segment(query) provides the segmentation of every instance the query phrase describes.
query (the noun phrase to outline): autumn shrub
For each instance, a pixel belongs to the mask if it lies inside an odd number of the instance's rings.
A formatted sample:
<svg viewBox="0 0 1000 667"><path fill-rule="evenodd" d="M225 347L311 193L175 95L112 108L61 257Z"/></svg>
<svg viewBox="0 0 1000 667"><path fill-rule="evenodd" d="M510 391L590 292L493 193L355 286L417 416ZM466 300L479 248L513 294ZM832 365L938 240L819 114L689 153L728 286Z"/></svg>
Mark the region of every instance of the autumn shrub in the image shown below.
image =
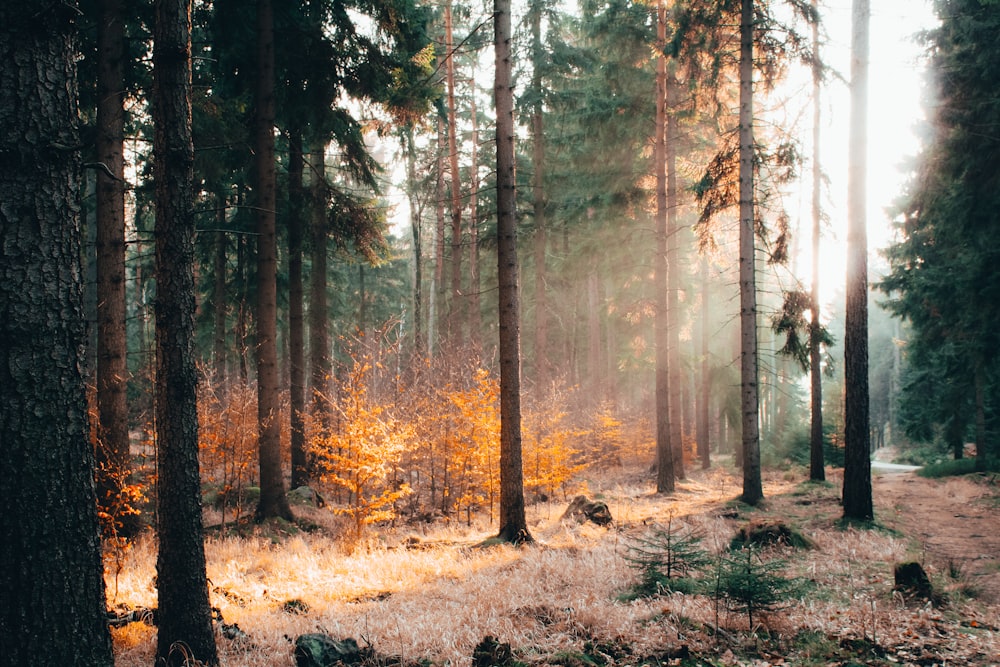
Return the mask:
<svg viewBox="0 0 1000 667"><path fill-rule="evenodd" d="M217 508L221 513L221 524L225 526L227 515L231 510L235 523L251 513L250 503L255 502L252 490L256 484L258 427L256 393L255 386L237 382L225 387L213 387L211 382L205 381L200 385L198 405L199 431L199 461L203 486L211 490L205 499L206 503Z"/></svg>
<svg viewBox="0 0 1000 667"><path fill-rule="evenodd" d="M350 517L353 529L351 537L355 543L361 540L366 525L395 518L397 502L410 492L409 484L398 479L398 466L405 447L413 438L412 424L396 418L391 408L369 398L368 384L372 367L366 359L356 360L340 389L338 400L331 403L337 412L337 418L329 427L314 434L309 445L320 479L324 484L337 486L346 492L346 501L332 508L334 512Z"/></svg>
<svg viewBox="0 0 1000 667"><path fill-rule="evenodd" d="M586 430L574 425L566 408L566 394L561 392L555 392L542 404L537 401L526 409L523 416L522 431L524 486L527 496L540 500L548 499L560 491L564 499L572 490L572 479L587 466L580 460L580 442L586 434Z"/></svg>

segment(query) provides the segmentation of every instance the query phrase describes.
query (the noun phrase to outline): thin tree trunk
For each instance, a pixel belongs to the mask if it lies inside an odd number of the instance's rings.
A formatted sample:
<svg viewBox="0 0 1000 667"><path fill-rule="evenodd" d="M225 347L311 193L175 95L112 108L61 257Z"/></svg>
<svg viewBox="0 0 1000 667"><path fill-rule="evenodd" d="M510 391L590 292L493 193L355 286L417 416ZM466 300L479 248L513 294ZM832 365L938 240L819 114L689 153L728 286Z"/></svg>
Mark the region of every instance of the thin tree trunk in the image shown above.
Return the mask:
<svg viewBox="0 0 1000 667"><path fill-rule="evenodd" d="M326 219L327 189L325 174L325 140L316 137L312 149L310 194L311 214L311 263L309 316L311 368L311 413L321 426L328 423L327 415L332 371L327 323L328 315L327 290L327 226Z"/></svg>
<svg viewBox="0 0 1000 667"><path fill-rule="evenodd" d="M423 268L422 245L422 204L417 197L416 160L412 125L406 127L405 143L406 149L407 185L410 208L410 215L414 262L413 305L413 348L414 364L417 357L424 355L422 293Z"/></svg>
<svg viewBox="0 0 1000 667"><path fill-rule="evenodd" d="M78 48L75 5L50 0L0 3L0 121L5 129L0 139L0 349L0 495L4 503L0 527L0 663L44 667L113 666L112 645L105 617L106 606L94 483L95 462L89 438L84 378L81 371L86 337L83 297L80 209L80 162L78 129L76 67Z"/></svg>
<svg viewBox="0 0 1000 667"><path fill-rule="evenodd" d="M810 479L814 481L825 481L825 469L823 441L822 388L819 288L820 280L820 261L819 257L822 213L821 208L821 181L822 173L820 156L821 86L821 70L819 62L819 20L812 25L813 56L816 60L813 69L813 153L812 176L812 276L810 300L811 315L810 330L810 374L811 404L810 447ZM812 7L818 12L818 0L813 0Z"/></svg>
<svg viewBox="0 0 1000 667"><path fill-rule="evenodd" d="M757 321L755 270L755 235L753 146L753 0L742 0L740 31L741 38L740 61L740 104L739 123L740 145L739 190L740 241L739 278L740 287L742 452L743 456L743 486L742 501L754 506L763 499L760 464Z"/></svg>
<svg viewBox="0 0 1000 667"><path fill-rule="evenodd" d="M667 366L669 375L670 427L670 440L674 455L674 473L677 479L685 479L683 438L682 429L683 414L679 332L680 326L680 276L679 257L680 231L677 219L678 200L676 155L679 133L677 121L673 111L676 101L677 83L669 71L664 81L665 109L665 133L666 209L667 229L666 233L667 273L666 287L668 299L667 310Z"/></svg>
<svg viewBox="0 0 1000 667"><path fill-rule="evenodd" d="M709 469L711 465L709 415L711 397L709 357L709 328L710 324L708 303L710 286L708 268L708 259L703 257L700 263L700 276L702 297L701 312L701 336L699 397L697 407L697 416L696 437L698 445L698 451L703 469Z"/></svg>
<svg viewBox="0 0 1000 667"><path fill-rule="evenodd" d="M542 98L542 72L543 48L541 36L542 0L532 0L530 8L532 67L531 88L534 99L531 112L532 156L533 170L532 181L533 216L535 225L534 240L535 284L535 311L536 315L534 348L536 383L543 392L548 391L551 372L551 362L549 358L548 327L548 301L546 269L547 232L546 225L544 120Z"/></svg>
<svg viewBox="0 0 1000 667"><path fill-rule="evenodd" d="M257 204L256 210L258 242L257 271L257 310L256 315L260 497L256 512L257 521L277 517L290 520L292 515L285 493L281 462L280 433L280 391L277 361L277 298L276 187L274 140L275 96L274 41L273 10L271 0L257 0L257 64L255 136Z"/></svg>
<svg viewBox="0 0 1000 667"><path fill-rule="evenodd" d="M446 142L443 121L439 115L437 124L438 146L438 156L436 162L435 211L436 215L435 238L435 268L434 272L431 299L428 344L428 357L432 359L438 342L436 338L442 336L442 313L444 309L444 263L445 235L445 190L444 181Z"/></svg>
<svg viewBox="0 0 1000 667"><path fill-rule="evenodd" d="M874 518L871 479L869 415L867 284L866 184L867 180L867 100L870 5L869 0L854 0L852 8L851 108L849 144L847 271L846 287L845 348L845 461L843 491L844 518L870 522Z"/></svg>
<svg viewBox="0 0 1000 667"><path fill-rule="evenodd" d="M500 396L501 429L500 438L500 490L499 537L509 542L519 543L532 541L526 522L523 485L520 394L520 322L517 247L516 194L514 136L510 0L494 0L495 87L497 171L497 224Z"/></svg>
<svg viewBox="0 0 1000 667"><path fill-rule="evenodd" d="M219 211L217 215L217 223L220 229L215 235L214 277L212 300L214 320L213 345L213 359L214 379L216 391L221 393L226 387L226 360L227 354L226 343L227 285L227 268L228 264L226 231L221 231L225 222L226 210L226 204L224 196L220 195L217 199Z"/></svg>
<svg viewBox="0 0 1000 667"><path fill-rule="evenodd" d="M478 145L479 137L476 101L475 68L473 63L472 82L472 93L470 97L471 130L471 142L470 215L469 277L470 281L468 306L469 312L469 339L474 357L477 361L481 359L483 350L482 343L482 321L480 292L481 288L479 262L478 198L480 186L478 168Z"/></svg>
<svg viewBox="0 0 1000 667"><path fill-rule="evenodd" d="M451 267L450 296L448 316L448 337L453 351L464 344L463 298L461 286L462 270L462 212L461 187L457 141L457 120L455 90L455 70L451 4L450 0L445 4L446 56L446 76L448 127L447 136L450 173L451 207Z"/></svg>
<svg viewBox="0 0 1000 667"><path fill-rule="evenodd" d="M289 132L289 160L288 167L290 211L288 222L289 284L289 353L290 375L290 413L291 489L309 484L309 473L306 452L304 418L306 409L305 400L306 375L305 362L304 313L304 293L302 267L304 226L302 217L304 213L302 203L305 196L303 181L304 161L301 130L296 128Z"/></svg>
<svg viewBox="0 0 1000 667"><path fill-rule="evenodd" d="M655 404L657 471L657 493L672 493L675 489L675 451L671 442L671 432L669 354L669 313L667 252L668 248L667 178L666 119L667 71L666 56L661 54L657 61L655 147L654 159L656 178L656 252L654 256L654 296L656 303L655 326ZM664 0L659 0L657 7L657 40L660 45L666 44L666 6Z"/></svg>
<svg viewBox="0 0 1000 667"><path fill-rule="evenodd" d="M128 381L126 319L124 168L123 150L124 132L124 6L122 0L101 0L98 24L98 57L97 160L108 169L97 169L96 254L97 294L97 367L96 378L99 419L99 444L97 448L98 482L98 502L107 511L112 511L131 471L126 390ZM125 520L120 526L121 534L130 535L138 529L134 520L115 516L116 521Z"/></svg>
<svg viewBox="0 0 1000 667"><path fill-rule="evenodd" d="M158 555L157 560L157 659L178 666L187 662L183 653L172 648L182 641L194 657L207 664L218 664L208 591L201 508L201 494L198 452L197 377L193 345L195 301L194 260L194 155L191 128L191 11L190 0L163 0L156 5L153 102L154 138L154 181L156 185L156 390Z"/></svg>

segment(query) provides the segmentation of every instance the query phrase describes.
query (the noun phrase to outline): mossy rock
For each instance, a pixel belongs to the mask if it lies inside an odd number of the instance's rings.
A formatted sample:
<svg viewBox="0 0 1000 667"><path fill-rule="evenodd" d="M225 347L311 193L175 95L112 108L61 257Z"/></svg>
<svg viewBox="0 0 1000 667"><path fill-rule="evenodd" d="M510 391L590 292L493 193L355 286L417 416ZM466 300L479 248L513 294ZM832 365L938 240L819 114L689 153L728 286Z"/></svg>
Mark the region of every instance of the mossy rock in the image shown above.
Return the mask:
<svg viewBox="0 0 1000 667"><path fill-rule="evenodd" d="M740 529L730 542L730 550L736 550L750 546L764 547L769 546L785 546L795 548L810 549L815 547L814 542L800 532L791 528L782 522L753 522Z"/></svg>

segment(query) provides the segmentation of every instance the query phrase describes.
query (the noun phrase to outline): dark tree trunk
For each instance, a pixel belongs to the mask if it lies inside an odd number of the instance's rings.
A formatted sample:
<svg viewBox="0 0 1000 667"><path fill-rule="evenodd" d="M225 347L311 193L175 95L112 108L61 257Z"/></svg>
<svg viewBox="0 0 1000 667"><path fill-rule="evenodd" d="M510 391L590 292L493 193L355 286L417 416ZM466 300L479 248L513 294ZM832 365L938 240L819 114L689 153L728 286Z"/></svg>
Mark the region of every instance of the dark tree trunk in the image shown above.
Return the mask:
<svg viewBox="0 0 1000 667"><path fill-rule="evenodd" d="M156 352L157 507L159 548L157 562L158 616L157 656L171 665L182 665L185 656L171 649L176 642L184 642L197 659L212 665L218 662L211 618L203 541L198 445L197 378L193 347L194 315L194 221L193 150L191 127L191 85L190 2L186 0L161 0L156 6L153 97L154 141L154 181L156 185Z"/></svg>
<svg viewBox="0 0 1000 667"><path fill-rule="evenodd" d="M303 181L304 163L301 131L296 129L289 132L289 164L288 169L290 210L288 222L289 282L289 334L291 488L308 485L309 477L304 430L305 396L304 297L302 268L303 250L303 206L304 192Z"/></svg>
<svg viewBox="0 0 1000 667"><path fill-rule="evenodd" d="M526 522L523 485L520 392L520 322L517 247L516 194L515 167L511 40L511 19L510 0L494 0L495 89L494 94L496 113L498 270L499 344L501 433L500 438L500 491L499 538L516 543L532 541Z"/></svg>
<svg viewBox="0 0 1000 667"><path fill-rule="evenodd" d="M108 168L97 168L97 254L97 369L96 378L99 419L99 443L97 448L98 484L98 500L103 509L111 513L130 473L128 414L126 395L128 376L126 330L124 168L123 151L124 115L124 20L122 0L101 0L98 24L98 54L97 161ZM132 535L137 528L136 521L126 518L116 527L122 535Z"/></svg>
<svg viewBox="0 0 1000 667"><path fill-rule="evenodd" d="M0 141L0 345L0 492L5 508L0 514L0 651L2 664L47 667L113 666L112 645L105 619L105 595L94 486L94 455L89 439L82 363L86 332L84 321L79 197L80 177L76 98L76 17L73 3L44 1L0 3L0 121L5 129Z"/></svg>
<svg viewBox="0 0 1000 667"><path fill-rule="evenodd" d="M312 149L310 197L311 213L311 242L310 307L309 317L311 369L311 414L322 424L326 424L332 372L327 324L328 315L327 292L327 225L326 220L327 186L325 178L325 141L321 138L314 138Z"/></svg>
<svg viewBox="0 0 1000 667"><path fill-rule="evenodd" d="M867 105L869 0L854 0L852 15L851 104L849 147L847 266L845 333L845 407L844 412L845 434L845 460L843 490L844 518L867 521L874 519L871 478L869 415L867 283L866 187L867 165L865 154L867 147Z"/></svg>
<svg viewBox="0 0 1000 667"><path fill-rule="evenodd" d="M292 514L287 500L282 473L280 439L280 391L277 358L277 297L276 194L274 135L275 104L274 87L275 83L273 10L271 0L257 0L257 66L255 130L257 203L256 208L258 253L257 258L257 307L256 314L260 497L256 512L257 521L277 517L292 520Z"/></svg>
<svg viewBox="0 0 1000 667"><path fill-rule="evenodd" d="M812 277L810 300L811 317L810 328L810 367L811 409L810 444L810 479L814 481L825 481L825 467L823 445L821 346L819 291L820 270L819 259L821 228L821 187L820 134L821 108L820 104L821 80L821 67L816 63L813 72L813 153L812 176ZM812 25L812 40L815 59L819 57L819 20ZM813 0L812 7L818 11L818 1Z"/></svg>
<svg viewBox="0 0 1000 667"><path fill-rule="evenodd" d="M215 235L214 277L212 303L214 313L213 358L214 380L218 393L224 391L227 383L226 363L227 359L226 338L227 304L228 243L226 233L222 229L225 222L226 208L225 196L221 195L216 198L218 207L217 220L220 229Z"/></svg>
<svg viewBox="0 0 1000 667"><path fill-rule="evenodd" d="M655 213L656 247L654 258L654 292L656 305L655 324L655 412L657 467L657 493L672 493L675 489L675 451L671 443L671 432L669 354L669 313L667 252L668 245L666 121L667 68L665 54L657 58L655 147L654 160L656 176L656 209ZM666 44L666 5L660 0L657 6L657 43Z"/></svg>
<svg viewBox="0 0 1000 667"><path fill-rule="evenodd" d="M740 246L739 272L740 294L740 333L743 485L742 501L755 506L763 497L760 465L757 318L755 271L755 238L753 142L753 0L742 0L740 29L741 39L740 62L740 118L739 123L740 145L739 188Z"/></svg>

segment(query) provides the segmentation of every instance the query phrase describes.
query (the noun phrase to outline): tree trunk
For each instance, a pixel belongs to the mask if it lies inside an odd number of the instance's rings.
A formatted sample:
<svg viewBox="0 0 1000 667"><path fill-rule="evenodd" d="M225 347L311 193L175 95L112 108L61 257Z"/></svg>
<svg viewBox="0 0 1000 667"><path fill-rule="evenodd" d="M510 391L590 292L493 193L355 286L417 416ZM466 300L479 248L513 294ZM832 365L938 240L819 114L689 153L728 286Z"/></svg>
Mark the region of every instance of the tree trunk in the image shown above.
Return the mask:
<svg viewBox="0 0 1000 667"><path fill-rule="evenodd" d="M122 0L101 0L98 24L98 54L97 161L107 167L97 169L97 370L96 377L99 420L99 444L97 448L98 482L98 501L104 509L112 512L130 472L128 412L126 393L128 379L126 329L124 168L123 151L124 129L124 9ZM124 535L132 535L138 527L132 519L117 526Z"/></svg>
<svg viewBox="0 0 1000 667"><path fill-rule="evenodd" d="M710 324L708 303L710 287L708 269L708 259L703 257L700 263L700 276L702 297L701 310L701 339L699 383L699 396L697 404L697 416L696 437L698 445L698 451L703 469L709 469L711 465L709 416L711 396L709 356L709 328Z"/></svg>
<svg viewBox="0 0 1000 667"><path fill-rule="evenodd" d="M158 624L157 658L178 666L187 662L173 647L176 642L184 642L195 658L208 664L218 664L208 593L202 524L198 442L197 381L193 344L195 300L194 267L194 195L193 172L194 155L191 130L191 32L189 0L163 0L156 5L153 102L154 124L154 181L156 185L156 395L158 556L157 560Z"/></svg>
<svg viewBox="0 0 1000 667"><path fill-rule="evenodd" d="M741 8L740 91L739 133L740 137L739 198L740 231L739 236L740 255L739 266L740 300L742 449L743 457L743 486L742 501L754 506L763 499L760 464L757 321L755 270L754 158L753 131L753 0L742 0Z"/></svg>
<svg viewBox="0 0 1000 667"><path fill-rule="evenodd" d="M0 121L5 129L0 141L0 301L0 492L5 508L0 517L0 659L4 664L49 667L113 666L112 646L106 623L104 584L94 486L94 455L89 438L82 362L86 335L83 304L79 194L81 165L78 150L76 79L77 44L74 5L44 0L30 3L0 3Z"/></svg>
<svg viewBox="0 0 1000 667"><path fill-rule="evenodd" d="M670 382L669 365L669 344L670 340L667 255L668 247L667 178L666 117L667 73L666 56L662 54L657 58L655 137L656 209L655 213L656 247L654 258L654 297L656 302L655 323L655 417L656 423L657 493L672 493L675 489L675 452L671 442ZM659 0L657 7L657 39L662 48L666 39L666 6L664 0Z"/></svg>
<svg viewBox="0 0 1000 667"><path fill-rule="evenodd" d="M468 307L469 313L469 338L475 360L479 364L483 354L482 339L482 323L480 289L478 210L479 177L478 170L478 143L479 139L475 87L475 70L473 65L472 81L473 91L470 98L471 130L471 144L470 213L469 278L470 282Z"/></svg>
<svg viewBox="0 0 1000 667"><path fill-rule="evenodd" d="M260 493L256 514L257 521L275 517L291 520L292 514L286 497L282 472L280 438L281 427L279 378L277 360L277 300L276 187L274 136L275 103L274 90L275 81L273 8L271 0L257 0L257 66L255 127L256 210L258 252L257 261L257 296L256 327Z"/></svg>
<svg viewBox="0 0 1000 667"><path fill-rule="evenodd" d="M446 72L448 129L447 134L450 174L451 204L451 273L447 336L453 352L465 343L464 333L463 302L461 286L462 260L462 212L461 187L457 141L457 121L455 91L455 74L451 3L450 0L445 4L446 50Z"/></svg>
<svg viewBox="0 0 1000 667"><path fill-rule="evenodd" d="M867 284L866 182L867 174L867 100L870 5L869 0L853 0L852 11L851 107L849 140L848 217L845 338L845 407L844 411L845 433L845 460L843 490L844 518L867 521L874 519L871 480L869 416Z"/></svg>
<svg viewBox="0 0 1000 667"><path fill-rule="evenodd" d="M304 428L305 402L305 386L304 294L302 269L303 249L303 202L305 194L303 183L304 163L302 133L298 128L289 131L289 159L288 168L290 209L288 223L289 283L289 326L290 410L291 488L308 485L309 477Z"/></svg>
<svg viewBox="0 0 1000 667"><path fill-rule="evenodd" d="M495 89L494 94L496 113L498 278L500 396L501 429L500 440L500 514L499 539L517 543L532 541L526 522L523 486L520 390L520 347L519 334L520 322L518 277L515 164L511 40L511 19L510 0L494 0Z"/></svg>
<svg viewBox="0 0 1000 667"><path fill-rule="evenodd" d="M406 151L407 187L410 209L410 215L414 262L413 291L413 364L417 364L417 359L424 354L423 328L422 293L423 268L422 247L422 204L417 197L416 160L412 124L406 127L405 143Z"/></svg>
<svg viewBox="0 0 1000 667"><path fill-rule="evenodd" d="M226 345L227 285L227 239L226 232L222 230L222 226L225 222L226 210L226 201L223 194L217 197L218 210L217 219L220 229L215 235L214 280L212 301L214 313L213 356L214 381L216 386L216 390L221 392L227 384L226 361L227 354Z"/></svg>
<svg viewBox="0 0 1000 667"><path fill-rule="evenodd" d="M310 194L311 214L311 260L309 317L311 368L311 410L313 417L326 425L331 383L332 368L327 324L328 316L327 289L327 230L326 213L328 193L325 172L325 139L315 137L312 149Z"/></svg>
<svg viewBox="0 0 1000 667"><path fill-rule="evenodd" d="M435 268L433 276L429 318L428 347L428 357L433 359L435 350L438 346L437 338L441 336L442 313L444 309L444 259L445 237L445 190L444 181L446 142L443 121L439 115L437 124L438 146L438 156L436 161L435 210L436 217L435 234Z"/></svg>
<svg viewBox="0 0 1000 667"><path fill-rule="evenodd" d="M535 226L534 239L535 286L535 333L534 348L536 384L543 392L548 392L551 373L551 362L549 358L548 327L548 313L546 265L547 238L545 188L545 157L542 72L543 48L541 36L542 0L532 0L530 7L532 66L531 89L534 100L531 111L532 157L532 188L533 214Z"/></svg>
<svg viewBox="0 0 1000 667"><path fill-rule="evenodd" d="M817 61L813 67L813 154L812 177L812 275L810 301L811 316L810 329L810 379L811 397L810 454L810 479L814 481L825 481L825 468L823 443L821 344L821 332L819 295L820 265L819 257L822 215L821 210L821 180L822 174L820 157L821 85L821 69L819 63L819 21L815 20L812 27L813 56ZM818 12L818 0L812 0L812 8Z"/></svg>
<svg viewBox="0 0 1000 667"><path fill-rule="evenodd" d="M670 440L674 455L674 473L677 479L685 479L683 438L682 433L682 392L679 331L680 315L679 298L680 286L679 253L680 232L677 220L678 197L677 188L676 147L679 136L678 125L673 110L676 99L675 89L678 85L669 71L664 81L665 109L665 135L666 207L667 230L666 234L667 272L666 289L668 298L667 311L667 366L669 375L670 429Z"/></svg>

